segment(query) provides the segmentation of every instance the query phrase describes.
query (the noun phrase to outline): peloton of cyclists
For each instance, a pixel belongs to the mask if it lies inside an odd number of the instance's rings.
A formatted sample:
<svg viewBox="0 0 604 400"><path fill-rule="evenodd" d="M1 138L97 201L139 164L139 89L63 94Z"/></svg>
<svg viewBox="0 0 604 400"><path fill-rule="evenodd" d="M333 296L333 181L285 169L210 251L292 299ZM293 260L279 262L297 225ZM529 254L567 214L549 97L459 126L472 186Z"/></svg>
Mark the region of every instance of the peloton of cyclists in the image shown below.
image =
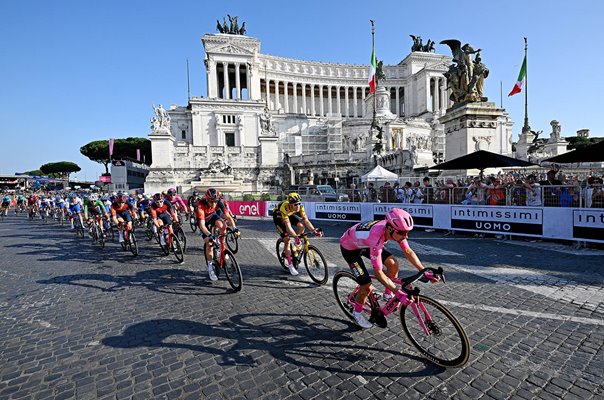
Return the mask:
<svg viewBox="0 0 604 400"><path fill-rule="evenodd" d="M288 268L291 275L295 276L299 274L292 262L290 246L290 238L294 238L295 244L300 245L300 240L298 236L304 232L305 227L312 231L317 236L322 236L322 232L314 227L306 215L299 193L290 193L285 201L280 202L273 211L273 221L278 232L283 239L284 245L284 258L286 259Z"/></svg>
<svg viewBox="0 0 604 400"><path fill-rule="evenodd" d="M68 196L69 201L66 208L71 225L71 229L73 230L75 229L74 222L74 214L79 218L82 228L84 225L81 213L82 209L82 202L81 198L79 198L75 192L71 192Z"/></svg>
<svg viewBox="0 0 604 400"><path fill-rule="evenodd" d="M390 280L397 277L399 269L398 261L388 250L384 249L386 242L392 240L397 242L408 261L419 271L425 269L415 253L410 247L407 241L408 235L414 225L411 215L407 212L398 208L394 208L388 211L384 220L358 223L347 230L340 239L340 247L342 255L348 264L355 276L360 289L356 296L353 315L358 325L363 328L370 328L374 325L365 318L362 312L363 306L372 288L371 278L361 257L369 258L373 267L373 272L376 278L385 288L384 299L388 300L395 296L402 300L407 297L403 291L397 289L396 285ZM432 282L439 281L435 277ZM386 273L382 270L385 265Z"/></svg>

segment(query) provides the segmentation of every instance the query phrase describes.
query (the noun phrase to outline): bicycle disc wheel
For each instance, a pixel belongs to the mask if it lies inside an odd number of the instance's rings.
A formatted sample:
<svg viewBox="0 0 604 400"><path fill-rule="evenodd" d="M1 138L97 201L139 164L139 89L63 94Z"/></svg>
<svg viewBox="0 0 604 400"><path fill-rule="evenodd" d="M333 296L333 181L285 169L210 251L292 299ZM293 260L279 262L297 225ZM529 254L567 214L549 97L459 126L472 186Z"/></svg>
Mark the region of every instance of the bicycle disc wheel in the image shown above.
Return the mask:
<svg viewBox="0 0 604 400"><path fill-rule="evenodd" d="M286 260L283 256L284 248L285 250L284 242L282 238L279 238L276 243L276 251L277 257L281 265L284 270L289 272L289 270L286 264Z"/></svg>
<svg viewBox="0 0 604 400"><path fill-rule="evenodd" d="M464 329L456 318L440 302L419 294L417 306L419 314L424 321L429 334L425 333L418 318L414 313L411 305L400 308L400 319L404 332L417 350L433 363L446 368L459 367L463 365L468 361L470 353L470 344ZM426 319L426 314L420 309L423 304L431 320Z"/></svg>
<svg viewBox="0 0 604 400"><path fill-rule="evenodd" d="M359 286L353 274L347 271L339 271L334 274L332 286L337 303L345 314L350 320L355 321L352 314L353 308L351 301L357 293Z"/></svg>
<svg viewBox="0 0 604 400"><path fill-rule="evenodd" d="M307 271L311 279L317 284L322 285L326 283L328 279L328 268L324 257L320 251L313 245L309 245L308 250L304 255L304 264Z"/></svg>
<svg viewBox="0 0 604 400"><path fill-rule="evenodd" d="M232 253L235 254L238 252L238 239L236 234L232 228L228 227L227 229L226 236L226 242L227 246Z"/></svg>
<svg viewBox="0 0 604 400"><path fill-rule="evenodd" d="M229 249L225 249L225 254L224 263L223 267L225 272L226 277L230 285L236 293L242 289L242 281L243 283L242 274L240 268L233 254Z"/></svg>
<svg viewBox="0 0 604 400"><path fill-rule="evenodd" d="M129 237L129 241L128 245L130 250L134 256L138 256L138 247L137 242L135 237L134 232L130 232Z"/></svg>
<svg viewBox="0 0 604 400"><path fill-rule="evenodd" d="M176 259L177 259L178 263L183 263L184 261L184 253L179 239L176 235L172 235L172 238L171 249L174 254Z"/></svg>

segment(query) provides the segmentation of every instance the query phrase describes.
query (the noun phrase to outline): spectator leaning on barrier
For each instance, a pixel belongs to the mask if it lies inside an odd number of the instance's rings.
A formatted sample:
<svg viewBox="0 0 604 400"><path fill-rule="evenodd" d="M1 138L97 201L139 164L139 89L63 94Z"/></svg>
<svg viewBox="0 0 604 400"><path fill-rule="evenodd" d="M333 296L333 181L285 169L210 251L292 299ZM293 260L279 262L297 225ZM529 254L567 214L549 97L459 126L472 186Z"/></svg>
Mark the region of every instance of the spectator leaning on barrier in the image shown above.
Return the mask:
<svg viewBox="0 0 604 400"><path fill-rule="evenodd" d="M551 170L547 172L547 179L539 182L543 188L544 200L544 206L549 207L557 207L560 205L560 201L559 197L560 195L562 182L556 178L556 170ZM544 186L551 186L547 188Z"/></svg>
<svg viewBox="0 0 604 400"><path fill-rule="evenodd" d="M500 179L498 178L492 178L489 186L487 190L488 205L506 205L506 200L505 189Z"/></svg>
<svg viewBox="0 0 604 400"><path fill-rule="evenodd" d="M592 186L593 188L591 199L591 208L604 208L604 200L603 179L601 178L594 178Z"/></svg>
<svg viewBox="0 0 604 400"><path fill-rule="evenodd" d="M389 182L385 182L385 184L381 187L380 192L380 198L381 202L394 202L395 199L394 194L392 187Z"/></svg>
<svg viewBox="0 0 604 400"><path fill-rule="evenodd" d="M434 189L430 182L430 178L428 177L424 177L423 180L423 192L425 196L425 202L429 204L434 203Z"/></svg>
<svg viewBox="0 0 604 400"><path fill-rule="evenodd" d="M365 201L370 202L377 202L377 192L372 182L369 182L366 187L364 195L365 197Z"/></svg>
<svg viewBox="0 0 604 400"><path fill-rule="evenodd" d="M413 184L413 188L411 189L413 194L412 195L411 203L420 204L423 202L424 198L424 194L421 189L419 180L417 181Z"/></svg>
<svg viewBox="0 0 604 400"><path fill-rule="evenodd" d="M470 193L471 195L470 204L475 205L485 205L485 194L486 186L482 184L481 178L475 177L473 183L468 186L466 194L466 198Z"/></svg>
<svg viewBox="0 0 604 400"><path fill-rule="evenodd" d="M539 182L537 182L535 175L529 175L526 182L523 184L526 189L526 206L542 206L541 195L541 186Z"/></svg>

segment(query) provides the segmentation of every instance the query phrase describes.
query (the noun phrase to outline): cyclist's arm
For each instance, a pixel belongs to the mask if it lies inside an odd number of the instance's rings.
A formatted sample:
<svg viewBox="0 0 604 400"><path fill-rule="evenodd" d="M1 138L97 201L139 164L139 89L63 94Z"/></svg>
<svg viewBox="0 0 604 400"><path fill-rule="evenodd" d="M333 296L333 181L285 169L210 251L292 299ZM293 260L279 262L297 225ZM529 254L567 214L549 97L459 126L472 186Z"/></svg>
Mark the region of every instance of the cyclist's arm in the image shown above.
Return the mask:
<svg viewBox="0 0 604 400"><path fill-rule="evenodd" d="M283 222L286 228L287 233L291 236L289 237L295 238L297 235L297 233L296 233L291 225L291 222L289 221L289 217L284 217Z"/></svg>
<svg viewBox="0 0 604 400"><path fill-rule="evenodd" d="M419 271L423 270L424 268L421 262L416 254L409 246L406 239L399 244L404 255L409 262Z"/></svg>
<svg viewBox="0 0 604 400"><path fill-rule="evenodd" d="M197 210L197 214L196 214L198 221L198 225L200 229L201 232L206 235L211 235L211 233L205 224L205 212L200 208L202 207L198 207Z"/></svg>

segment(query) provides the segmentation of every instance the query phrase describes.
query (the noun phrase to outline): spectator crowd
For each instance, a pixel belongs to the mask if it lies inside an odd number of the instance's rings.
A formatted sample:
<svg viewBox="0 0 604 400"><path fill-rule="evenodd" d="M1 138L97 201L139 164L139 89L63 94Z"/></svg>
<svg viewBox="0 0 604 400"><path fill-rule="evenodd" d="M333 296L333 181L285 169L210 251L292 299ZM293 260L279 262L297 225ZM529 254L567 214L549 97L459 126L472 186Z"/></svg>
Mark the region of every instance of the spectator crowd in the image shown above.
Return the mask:
<svg viewBox="0 0 604 400"><path fill-rule="evenodd" d="M485 177L469 177L461 179L449 178L435 181L433 186L429 176L414 182L407 181L403 184L386 182L378 189L373 181L366 184L358 190L353 183L350 187L348 197L350 201L420 204L452 204L518 206L573 207L596 208L604 208L603 178L595 175L590 176L568 175L555 170L551 170L546 173L525 173L509 172Z"/></svg>

